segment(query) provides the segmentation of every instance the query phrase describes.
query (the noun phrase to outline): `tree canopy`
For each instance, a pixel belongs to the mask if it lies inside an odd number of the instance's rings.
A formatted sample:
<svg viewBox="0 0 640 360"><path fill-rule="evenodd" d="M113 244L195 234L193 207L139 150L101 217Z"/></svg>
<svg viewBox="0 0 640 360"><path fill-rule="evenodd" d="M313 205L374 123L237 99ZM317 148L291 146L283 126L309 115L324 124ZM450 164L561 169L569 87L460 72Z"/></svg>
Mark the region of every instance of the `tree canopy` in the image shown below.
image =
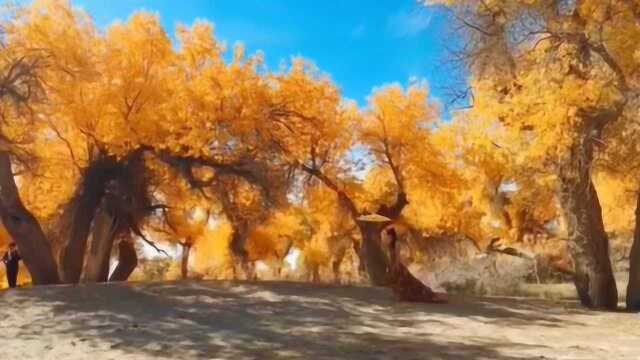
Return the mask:
<svg viewBox="0 0 640 360"><path fill-rule="evenodd" d="M308 59L294 58L277 72L265 66L261 54L247 55L241 44L230 50L216 37L213 24L203 21L177 26L174 43L156 15L142 11L100 30L89 15L64 0L37 0L27 7L7 7L1 22L0 97L0 246L15 238L35 284L88 281L126 280L138 263L140 244L181 247L183 278L192 270L201 274L215 264L225 276L256 278L255 263L262 261L280 269L293 248L300 250L312 280L319 280L321 267L330 268L335 279L352 251L363 276L376 285L389 284L392 256L381 234L388 224L363 221L363 215L378 214L408 228L424 242L433 236L467 237L483 250L497 237L517 245L534 236L567 242L580 300L589 307L614 308L618 301L609 254L609 233L640 233L631 215L639 191L636 141L639 79L640 2L630 0L531 1L511 0L430 0L422 5L451 8L453 33L461 40L451 55L468 72L468 108L452 111L446 120L426 81L386 84L374 89L365 105L344 98L338 85ZM632 265L629 306L640 306L640 266ZM640 245L635 245L631 263L640 264ZM110 261L118 257L118 268L110 275Z"/></svg>

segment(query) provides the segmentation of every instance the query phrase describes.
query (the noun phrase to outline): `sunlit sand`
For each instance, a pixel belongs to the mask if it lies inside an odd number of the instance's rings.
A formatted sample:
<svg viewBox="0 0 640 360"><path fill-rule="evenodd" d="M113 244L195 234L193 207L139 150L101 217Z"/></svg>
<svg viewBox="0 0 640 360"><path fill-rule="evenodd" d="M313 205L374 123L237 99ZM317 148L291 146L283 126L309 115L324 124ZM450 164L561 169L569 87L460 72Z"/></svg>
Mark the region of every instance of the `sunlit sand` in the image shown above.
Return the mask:
<svg viewBox="0 0 640 360"><path fill-rule="evenodd" d="M379 288L324 286L296 283L192 282L45 287L1 292L0 297L0 344L4 359L161 359L226 358L232 359L271 358L420 359L637 359L640 353L640 317L635 314L588 311L575 307L573 303L511 298L471 299L453 298L450 304L440 305L398 303L388 290Z"/></svg>

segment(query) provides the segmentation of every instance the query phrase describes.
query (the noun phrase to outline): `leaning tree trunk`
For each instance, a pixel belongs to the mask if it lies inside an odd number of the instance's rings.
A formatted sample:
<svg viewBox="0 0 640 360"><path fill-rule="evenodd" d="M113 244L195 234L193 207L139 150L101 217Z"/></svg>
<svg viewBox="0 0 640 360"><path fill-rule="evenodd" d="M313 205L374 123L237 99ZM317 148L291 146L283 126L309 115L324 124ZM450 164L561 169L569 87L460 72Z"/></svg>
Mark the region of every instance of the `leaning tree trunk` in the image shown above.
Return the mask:
<svg viewBox="0 0 640 360"><path fill-rule="evenodd" d="M115 211L111 210L105 200L96 214L92 228L92 237L83 275L83 281L88 282L107 282L109 275L109 268L112 250L117 233L117 219Z"/></svg>
<svg viewBox="0 0 640 360"><path fill-rule="evenodd" d="M138 260L135 248L133 242L121 240L119 243L119 252L118 263L115 269L111 275L109 279L110 282L126 281L137 266Z"/></svg>
<svg viewBox="0 0 640 360"><path fill-rule="evenodd" d="M95 210L98 205L99 197L88 192L82 194L77 198L73 199L68 208L62 215L61 230L61 241L64 242L60 251L59 259L60 263L60 275L64 283L77 283L80 279L84 262L84 258L87 240L89 236Z"/></svg>
<svg viewBox="0 0 640 360"><path fill-rule="evenodd" d="M604 228L600 203L589 172L593 156L592 144L585 143L590 140L585 140L573 146L569 160L561 170L561 192L560 197L564 214L566 220L569 244L569 250L574 260L575 272L574 282L581 302L584 306L591 308L612 309L617 308L617 290L609 254L609 240Z"/></svg>
<svg viewBox="0 0 640 360"><path fill-rule="evenodd" d="M188 266L192 245L189 238L188 238L186 242L182 245L181 269L181 276L184 281L188 278Z"/></svg>
<svg viewBox="0 0 640 360"><path fill-rule="evenodd" d="M63 213L61 223L62 238L63 244L60 255L60 275L64 283L77 283L80 279L82 272L87 243L95 213L100 205L107 183L114 178L117 170L117 165L111 157L101 157L96 160L86 169L83 180L78 188L74 197Z"/></svg>
<svg viewBox="0 0 640 360"><path fill-rule="evenodd" d="M56 262L53 255L51 245L36 218L26 208L21 200L12 170L10 155L7 151L0 151L0 217L5 227L15 242L26 266L31 274L32 280L35 285L54 284L59 282Z"/></svg>
<svg viewBox="0 0 640 360"><path fill-rule="evenodd" d="M640 190L637 196L637 203L635 213L635 227L633 243L630 251L629 262L630 260L629 278L626 297L626 302L627 310L632 311L640 311Z"/></svg>

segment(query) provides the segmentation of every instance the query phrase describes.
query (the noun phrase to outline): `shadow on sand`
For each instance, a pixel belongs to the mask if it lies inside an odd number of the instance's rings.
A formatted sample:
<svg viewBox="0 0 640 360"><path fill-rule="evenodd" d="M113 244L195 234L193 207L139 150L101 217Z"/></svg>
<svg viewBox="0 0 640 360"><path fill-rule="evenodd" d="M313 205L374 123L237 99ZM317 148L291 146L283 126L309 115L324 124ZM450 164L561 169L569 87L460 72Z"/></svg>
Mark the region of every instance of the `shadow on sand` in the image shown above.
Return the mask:
<svg viewBox="0 0 640 360"><path fill-rule="evenodd" d="M534 315L545 312L543 302L502 299L453 299L451 304L442 305L398 303L386 289L361 287L320 286L300 283L266 282L259 283L199 281L188 282L63 286L13 290L0 295L0 311L22 312L30 308L43 308L36 315L20 323L19 336L26 338L52 335L63 335L94 347L103 347L146 358L271 358L454 359L511 359L500 352L501 348L533 347L526 344L502 343L437 341L438 333L450 326L437 319L444 316L469 318L483 323L516 328L532 326L559 327L560 320L552 314ZM578 309L568 308L564 312L586 313ZM435 329L430 329L429 324L441 324Z"/></svg>

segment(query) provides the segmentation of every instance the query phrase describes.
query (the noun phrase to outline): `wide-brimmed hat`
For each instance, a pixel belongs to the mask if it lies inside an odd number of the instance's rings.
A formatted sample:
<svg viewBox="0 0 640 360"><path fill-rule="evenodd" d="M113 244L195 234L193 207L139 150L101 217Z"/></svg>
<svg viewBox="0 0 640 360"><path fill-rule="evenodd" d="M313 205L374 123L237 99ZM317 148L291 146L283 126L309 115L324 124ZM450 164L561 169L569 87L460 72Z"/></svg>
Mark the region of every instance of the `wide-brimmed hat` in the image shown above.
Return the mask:
<svg viewBox="0 0 640 360"><path fill-rule="evenodd" d="M365 215L362 215L357 218L358 221L367 222L389 222L393 221L389 218L385 216L378 214L369 214Z"/></svg>

